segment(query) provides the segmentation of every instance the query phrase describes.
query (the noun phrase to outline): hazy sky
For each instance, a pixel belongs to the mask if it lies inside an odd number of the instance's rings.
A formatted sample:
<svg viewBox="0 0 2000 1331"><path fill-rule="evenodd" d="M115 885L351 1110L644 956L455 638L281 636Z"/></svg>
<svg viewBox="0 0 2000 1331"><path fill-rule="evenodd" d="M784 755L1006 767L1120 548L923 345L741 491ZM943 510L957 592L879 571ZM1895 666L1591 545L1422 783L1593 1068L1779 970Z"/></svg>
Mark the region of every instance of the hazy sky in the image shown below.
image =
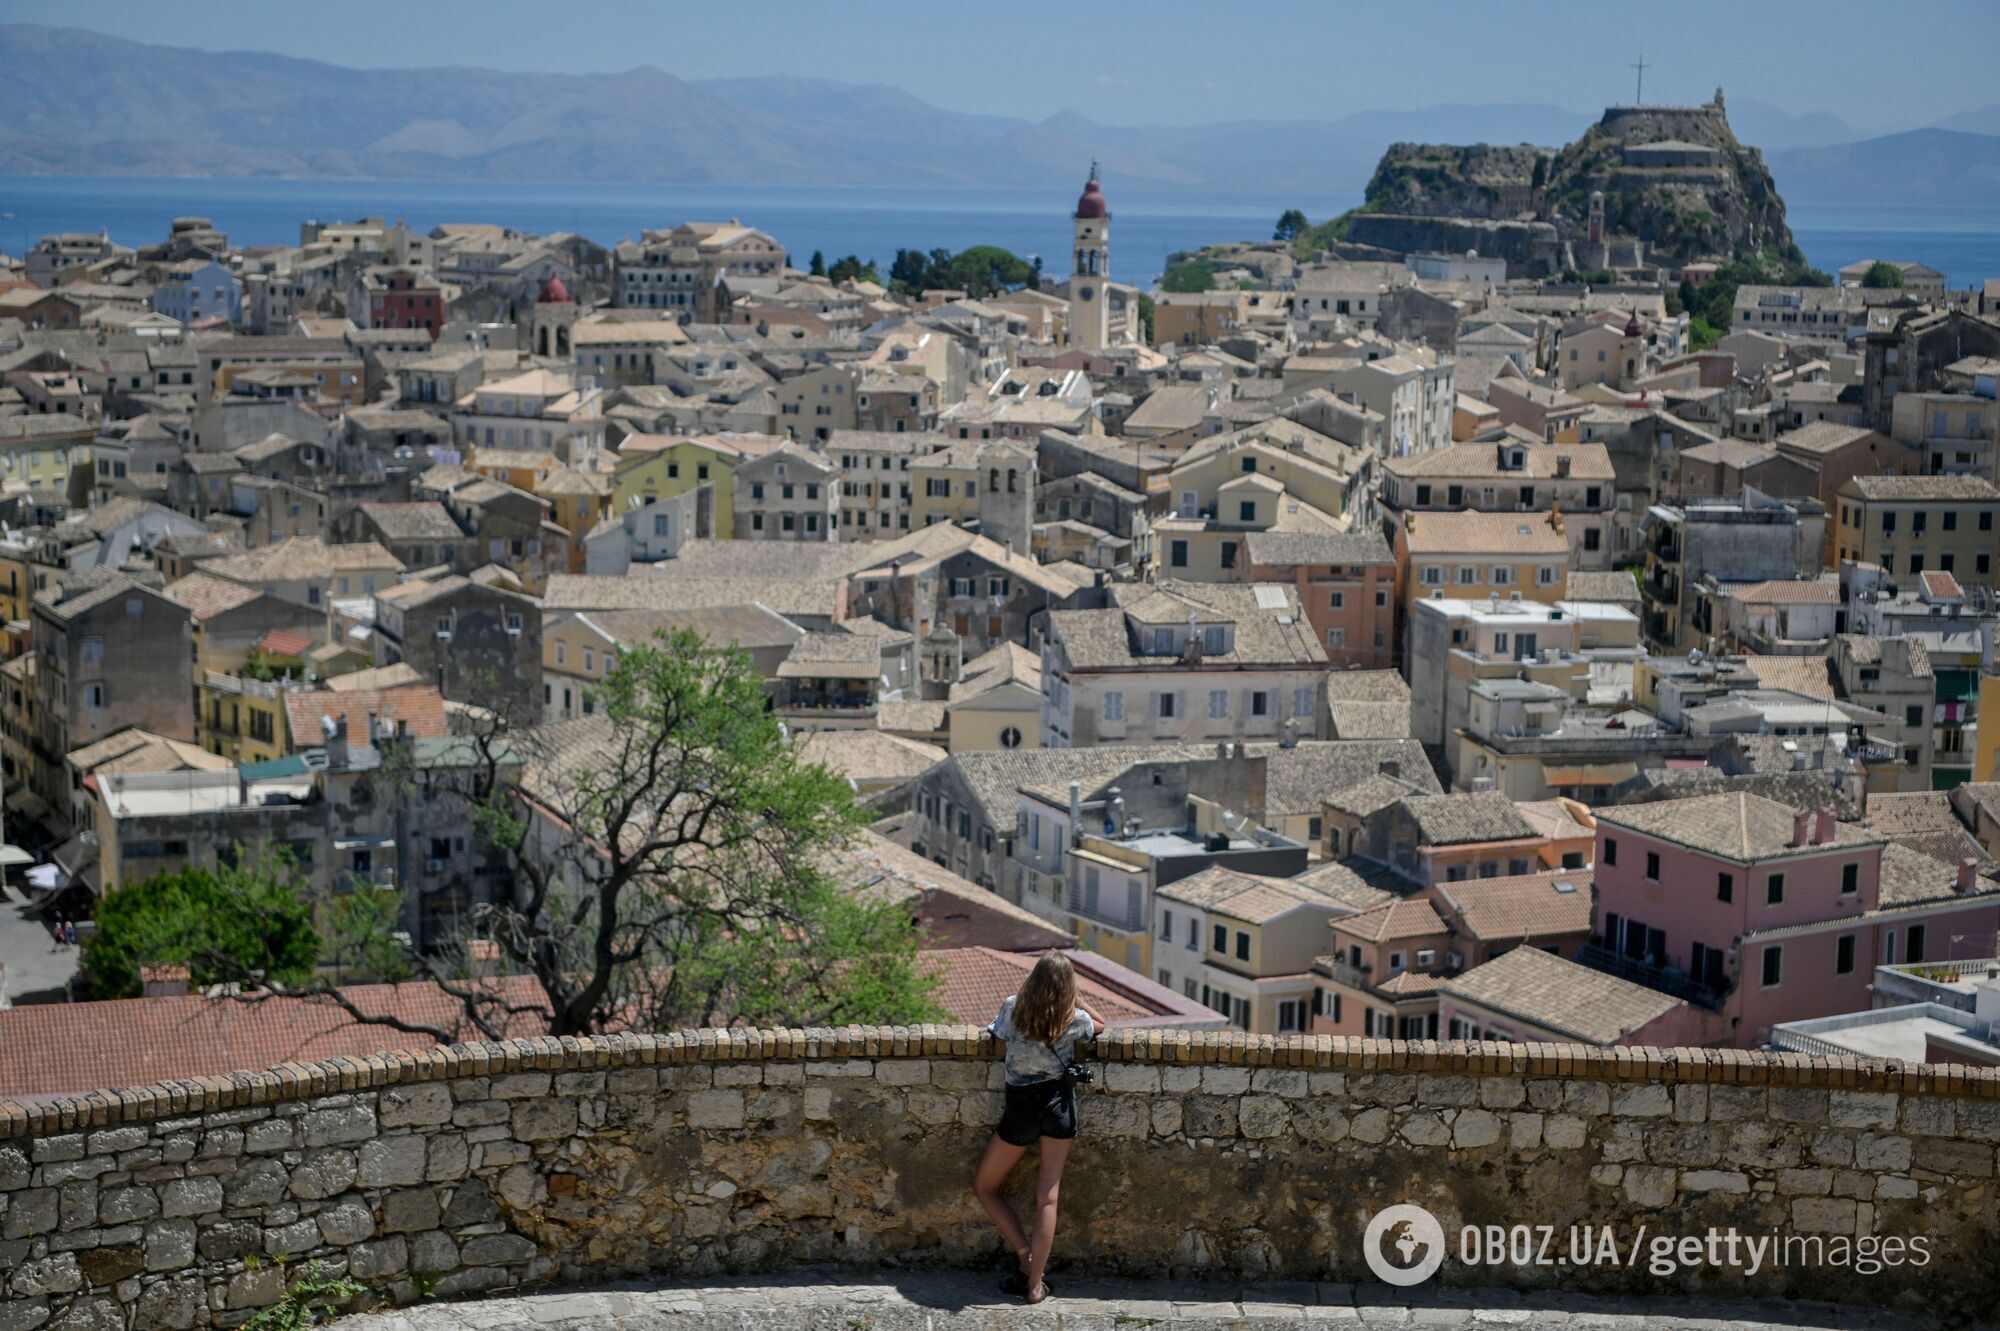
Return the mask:
<svg viewBox="0 0 2000 1331"><path fill-rule="evenodd" d="M895 84L947 109L1035 117L1070 108L1105 123L1168 124L1258 116L1332 117L1355 110L1412 108L1450 102L1545 102L1585 112L1632 96L1634 59L1645 55L1647 101L1705 101L1720 83L1733 98L1762 98L1789 112L1831 111L1861 130L1902 129L2000 99L1990 79L2000 53L2000 4L1993 0L1676 0L1648 4L1563 0L1406 0L1391 4L1325 0L1147 0L1123 5L1027 0L997 6L970 0L763 0L756 4L628 0L553 5L546 0L206 0L167 4L117 0L0 0L5 19L83 27L144 41L216 50L263 49L358 66L472 65L511 70L582 73L653 64L681 76L787 74Z"/></svg>

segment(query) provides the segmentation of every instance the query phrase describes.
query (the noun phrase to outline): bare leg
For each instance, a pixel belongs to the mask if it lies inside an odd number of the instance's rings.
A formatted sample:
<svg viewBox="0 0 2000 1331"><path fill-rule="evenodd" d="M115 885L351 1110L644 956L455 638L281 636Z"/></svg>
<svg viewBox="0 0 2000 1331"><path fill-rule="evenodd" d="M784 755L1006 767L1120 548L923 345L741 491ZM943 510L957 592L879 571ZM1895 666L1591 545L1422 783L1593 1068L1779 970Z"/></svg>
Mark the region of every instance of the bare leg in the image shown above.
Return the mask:
<svg viewBox="0 0 2000 1331"><path fill-rule="evenodd" d="M1036 1303L1046 1296L1041 1283L1052 1248L1057 1219L1060 1183L1073 1140L1045 1137L1041 1141L1029 1266L1027 1272L1028 1302Z"/></svg>
<svg viewBox="0 0 2000 1331"><path fill-rule="evenodd" d="M1015 1255L1024 1273L1028 1270L1029 1241L1017 1216L1003 1191L1007 1177L1025 1153L1026 1148L1007 1143L996 1134L990 1140L973 1180L972 1190Z"/></svg>

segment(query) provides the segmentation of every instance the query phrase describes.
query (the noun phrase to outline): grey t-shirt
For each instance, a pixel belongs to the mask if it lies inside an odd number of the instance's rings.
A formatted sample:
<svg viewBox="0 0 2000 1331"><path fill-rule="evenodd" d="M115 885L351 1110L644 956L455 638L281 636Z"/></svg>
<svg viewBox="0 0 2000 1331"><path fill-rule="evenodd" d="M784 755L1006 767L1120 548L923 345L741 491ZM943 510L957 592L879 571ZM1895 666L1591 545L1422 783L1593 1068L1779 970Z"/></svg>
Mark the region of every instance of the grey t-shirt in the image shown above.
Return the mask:
<svg viewBox="0 0 2000 1331"><path fill-rule="evenodd" d="M1016 1031L1011 1020L1016 999L1011 996L1002 1002L998 1015L987 1029L1006 1043L1006 1081L1009 1086L1020 1086L1058 1078L1079 1041L1091 1038L1094 1033L1094 1022L1080 1007L1074 1012L1068 1025L1053 1045L1031 1040Z"/></svg>

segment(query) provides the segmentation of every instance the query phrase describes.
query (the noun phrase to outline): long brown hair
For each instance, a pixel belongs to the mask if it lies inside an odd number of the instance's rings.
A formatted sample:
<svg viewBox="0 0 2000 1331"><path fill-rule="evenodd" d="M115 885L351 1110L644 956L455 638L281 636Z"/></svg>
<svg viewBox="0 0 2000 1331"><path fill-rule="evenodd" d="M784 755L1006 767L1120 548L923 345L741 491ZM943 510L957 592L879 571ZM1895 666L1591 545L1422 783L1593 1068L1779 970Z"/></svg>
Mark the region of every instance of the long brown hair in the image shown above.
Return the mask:
<svg viewBox="0 0 2000 1331"><path fill-rule="evenodd" d="M1062 953L1050 950L1041 956L1016 996L1012 1017L1013 1028L1026 1039L1052 1045L1069 1026L1076 1009L1076 983L1072 965Z"/></svg>

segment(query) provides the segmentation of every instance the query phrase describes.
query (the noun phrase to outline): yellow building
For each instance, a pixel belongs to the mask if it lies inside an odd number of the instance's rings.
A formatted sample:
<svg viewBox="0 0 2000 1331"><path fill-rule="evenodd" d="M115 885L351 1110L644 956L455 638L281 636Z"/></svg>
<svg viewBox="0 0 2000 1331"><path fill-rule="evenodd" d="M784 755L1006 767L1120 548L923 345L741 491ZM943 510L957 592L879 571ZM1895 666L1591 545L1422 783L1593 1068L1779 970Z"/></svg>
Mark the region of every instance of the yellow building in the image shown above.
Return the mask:
<svg viewBox="0 0 2000 1331"><path fill-rule="evenodd" d="M2000 675L1985 675L1980 678L1977 715L1992 719L1977 728L1976 733L1972 780L1979 782L2000 781Z"/></svg>
<svg viewBox="0 0 2000 1331"><path fill-rule="evenodd" d="M68 495L73 471L92 467L91 442L97 430L94 425L69 415L25 415L0 419L0 483L10 490L22 488Z"/></svg>
<svg viewBox="0 0 2000 1331"><path fill-rule="evenodd" d="M1001 644L965 665L958 681L951 686L945 711L949 750L953 753L1042 747L1042 697L1040 659L1030 650L1012 642Z"/></svg>
<svg viewBox="0 0 2000 1331"><path fill-rule="evenodd" d="M1034 449L1000 440L961 440L927 455L916 457L910 463L911 524L915 529L935 524L993 520L997 514L1017 510L1024 514L1031 511L1037 479Z"/></svg>
<svg viewBox="0 0 2000 1331"><path fill-rule="evenodd" d="M1552 605L1566 596L1569 547L1561 513L1436 512L1407 512L1396 529L1395 546L1401 590L1399 600L1406 624L1415 602L1438 595L1471 601L1496 596L1504 602L1518 598Z"/></svg>
<svg viewBox="0 0 2000 1331"><path fill-rule="evenodd" d="M1838 491L1833 559L1878 564L1891 578L1933 571L1951 573L1962 586L1991 589L1996 586L1996 552L2000 552L2000 488L1977 476L1868 475L1851 477Z"/></svg>
<svg viewBox="0 0 2000 1331"><path fill-rule="evenodd" d="M775 436L729 433L699 436L635 435L624 440L611 479L612 511L619 512L660 499L674 498L708 484L712 487L712 536L723 540L733 537L734 469L743 462L768 453L784 442Z"/></svg>
<svg viewBox="0 0 2000 1331"><path fill-rule="evenodd" d="M30 639L28 619L33 592L33 580L28 549L25 543L0 540L0 659L12 659L27 649Z"/></svg>
<svg viewBox="0 0 2000 1331"><path fill-rule="evenodd" d="M284 697L291 689L307 687L302 681L290 683L261 680L241 675L208 673L201 682L197 696L197 738L202 747L237 764L264 762L284 756L288 750L288 732Z"/></svg>

